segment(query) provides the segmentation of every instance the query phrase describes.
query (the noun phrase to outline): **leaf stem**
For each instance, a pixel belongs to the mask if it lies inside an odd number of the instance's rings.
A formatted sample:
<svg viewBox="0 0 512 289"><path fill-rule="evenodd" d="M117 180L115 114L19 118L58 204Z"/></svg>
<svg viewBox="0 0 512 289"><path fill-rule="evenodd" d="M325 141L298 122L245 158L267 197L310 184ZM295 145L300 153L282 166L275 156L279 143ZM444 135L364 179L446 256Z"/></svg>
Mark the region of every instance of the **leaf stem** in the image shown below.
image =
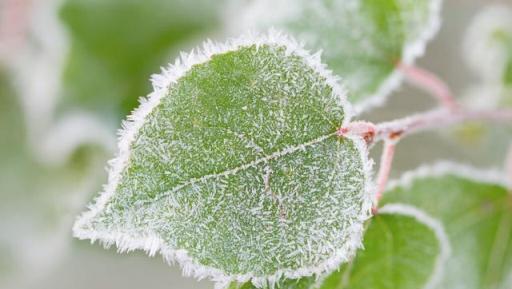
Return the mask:
<svg viewBox="0 0 512 289"><path fill-rule="evenodd" d="M398 139L404 136L426 130L444 127L468 121L486 121L502 123L512 123L512 109L497 109L475 110L461 110L451 111L445 108L441 108L410 116L400 119L381 123L376 125L375 137L374 141L384 140L388 138Z"/></svg>
<svg viewBox="0 0 512 289"><path fill-rule="evenodd" d="M430 129L440 128L468 121L488 121L502 123L512 123L512 109L463 110L461 109L453 110L446 108L440 108L399 119L374 125L373 123L360 121L352 123L345 127L341 127L337 132L337 136L345 136L350 134L357 135L363 138L370 147L380 140L384 141L384 145L377 181L374 207L372 212L376 213L378 203L386 187L391 169L397 142L404 136ZM506 164L508 176L512 179L512 144Z"/></svg>
<svg viewBox="0 0 512 289"><path fill-rule="evenodd" d="M424 69L414 66L409 66L399 62L397 65L398 70L402 72L405 76L409 82L427 91L433 95L443 107L445 107L451 110L455 110L459 107L450 89L447 84L434 74Z"/></svg>
<svg viewBox="0 0 512 289"><path fill-rule="evenodd" d="M375 214L377 210L377 206L386 188L389 177L391 171L393 159L395 154L396 142L395 140L388 138L384 142L383 152L381 156L380 166L377 179L377 183L375 199L375 203L373 209L373 213Z"/></svg>

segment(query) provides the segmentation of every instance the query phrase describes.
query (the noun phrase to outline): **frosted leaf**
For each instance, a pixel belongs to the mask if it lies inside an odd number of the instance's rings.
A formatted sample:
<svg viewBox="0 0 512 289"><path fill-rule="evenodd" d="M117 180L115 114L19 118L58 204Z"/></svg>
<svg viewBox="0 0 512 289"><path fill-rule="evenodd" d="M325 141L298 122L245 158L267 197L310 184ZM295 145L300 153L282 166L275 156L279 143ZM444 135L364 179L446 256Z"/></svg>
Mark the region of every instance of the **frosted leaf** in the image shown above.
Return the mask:
<svg viewBox="0 0 512 289"><path fill-rule="evenodd" d="M74 232L77 238L99 240L108 245L116 243L120 251L144 249L151 255L159 252L169 261L175 260L182 265L185 273L199 277L208 276L224 285L235 279L241 282L250 280L256 284L273 283L281 277L299 277L327 271L350 259L360 245L363 222L368 218L371 202L369 170L370 166L364 141L356 137L338 138L335 132L340 126L350 121L350 107L341 88L316 57L311 56L293 41L275 32L263 36L245 36L223 45L206 43L202 51L186 55L154 79L155 91L131 117L121 135L119 157L114 161L106 189L86 213L75 224Z"/></svg>
<svg viewBox="0 0 512 289"><path fill-rule="evenodd" d="M435 34L439 26L439 13L441 0L323 0L319 1L301 0L262 0L250 2L244 6L233 8L233 15L229 15L228 26L236 32L247 29L265 29L272 26L280 29L284 29L306 43L308 47L323 50L323 59L335 73L343 78L350 92L349 99L356 104L356 110L361 111L370 106L381 104L388 93L400 84L401 77L395 68L397 62L412 64L417 57L423 54L426 42Z"/></svg>
<svg viewBox="0 0 512 289"><path fill-rule="evenodd" d="M336 289L340 288L363 289L394 289L429 288L437 281L450 250L446 243L444 230L438 222L417 209L410 207L397 204L382 208L380 213L371 220L365 233L364 242L364 250L358 251L357 256L348 264L344 264L337 270L326 276L316 277L307 277L296 280L290 279L282 281L274 289ZM247 283L241 286L234 285L229 289L251 289L255 287Z"/></svg>
<svg viewBox="0 0 512 289"><path fill-rule="evenodd" d="M512 272L512 209L511 182L506 182L503 174L489 171L481 171L463 166L447 163L442 163L433 166L423 167L413 172L406 173L401 180L394 184L383 197L383 204L391 202L399 202L416 206L443 223L452 247L452 256L448 259L444 276L440 284L436 288L460 288L471 289L494 288L510 288L509 277Z"/></svg>

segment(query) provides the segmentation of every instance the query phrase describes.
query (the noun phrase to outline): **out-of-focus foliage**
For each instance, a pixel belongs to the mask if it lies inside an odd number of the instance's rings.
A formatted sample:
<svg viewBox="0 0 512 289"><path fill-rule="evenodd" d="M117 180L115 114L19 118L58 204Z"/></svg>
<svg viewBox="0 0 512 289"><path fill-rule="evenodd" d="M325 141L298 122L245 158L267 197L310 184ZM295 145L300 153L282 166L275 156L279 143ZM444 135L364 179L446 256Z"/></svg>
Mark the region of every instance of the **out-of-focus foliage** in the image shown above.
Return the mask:
<svg viewBox="0 0 512 289"><path fill-rule="evenodd" d="M464 106L475 109L512 107L512 8L504 5L487 7L476 15L469 26L464 37L463 51L467 65L478 80L467 87L461 100ZM512 126L497 126L480 122L473 123L467 123L456 128L457 141L461 148L475 155L480 155L488 159L500 160L505 153L510 141Z"/></svg>
<svg viewBox="0 0 512 289"><path fill-rule="evenodd" d="M507 288L511 285L512 263L512 196L506 187L502 184L478 180L479 175L484 176L484 173L471 173L475 176L459 176L463 169L456 167L453 171L436 176L441 168L431 168L432 176L419 176L385 193L383 204L398 202L406 203L418 207L443 223L453 248L453 254L445 266L444 278L437 288L461 288L472 289Z"/></svg>
<svg viewBox="0 0 512 289"><path fill-rule="evenodd" d="M60 13L64 26L68 28L71 42L70 53L63 74L62 108L86 109L99 115L104 118L117 122L135 107L140 96L145 96L152 90L148 80L151 74L159 72L159 67L169 62L182 49L188 49L190 45L203 40L218 28L220 11L223 1L201 0L182 0L172 1L150 0L67 0L62 7Z"/></svg>
<svg viewBox="0 0 512 289"><path fill-rule="evenodd" d="M51 264L50 260L58 260L60 255L65 253L68 232L72 217L84 197L90 190L98 187L98 174L102 165L98 162L98 158L92 158L84 152L76 154L74 159L68 165L61 167L46 167L34 159L32 152L26 141L26 133L23 115L19 100L3 70L0 76L0 152L0 226L2 230L0 237L0 287L10 284L18 285L42 274Z"/></svg>

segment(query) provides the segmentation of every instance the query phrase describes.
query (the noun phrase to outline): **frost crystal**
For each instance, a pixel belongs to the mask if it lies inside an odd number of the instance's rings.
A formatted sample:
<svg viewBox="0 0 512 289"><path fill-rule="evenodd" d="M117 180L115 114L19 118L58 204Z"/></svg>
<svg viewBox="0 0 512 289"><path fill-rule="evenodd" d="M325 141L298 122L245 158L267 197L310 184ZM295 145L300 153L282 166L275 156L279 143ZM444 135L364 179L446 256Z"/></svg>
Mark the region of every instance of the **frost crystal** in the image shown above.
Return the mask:
<svg viewBox="0 0 512 289"><path fill-rule="evenodd" d="M84 239L99 240L107 245L116 244L121 252L141 248L151 255L160 252L167 260L180 262L185 273L199 277L210 277L221 284L251 280L256 285L271 284L282 277L295 278L321 273L338 267L340 263L351 258L361 242L362 224L368 218L371 205L370 182L367 149L362 139L352 137L340 139L336 135L336 129L350 121L350 106L346 101L344 92L316 56L311 56L293 41L274 31L265 36L245 36L223 45L206 43L202 51L186 55L154 79L155 91L130 118L121 134L119 157L113 161L106 189L86 213L79 218L74 227L75 236Z"/></svg>
<svg viewBox="0 0 512 289"><path fill-rule="evenodd" d="M426 43L439 29L439 13L441 0L382 0L378 1L358 0L323 0L319 1L301 0L259 0L232 9L236 15L229 15L228 26L235 31L273 27L283 29L304 41L310 48L323 49L323 56L330 68L343 77L350 91L349 99L356 104L356 111L361 111L371 106L378 105L384 101L384 97L400 83L401 77L395 68L397 61L408 65L412 64L417 57L423 54Z"/></svg>

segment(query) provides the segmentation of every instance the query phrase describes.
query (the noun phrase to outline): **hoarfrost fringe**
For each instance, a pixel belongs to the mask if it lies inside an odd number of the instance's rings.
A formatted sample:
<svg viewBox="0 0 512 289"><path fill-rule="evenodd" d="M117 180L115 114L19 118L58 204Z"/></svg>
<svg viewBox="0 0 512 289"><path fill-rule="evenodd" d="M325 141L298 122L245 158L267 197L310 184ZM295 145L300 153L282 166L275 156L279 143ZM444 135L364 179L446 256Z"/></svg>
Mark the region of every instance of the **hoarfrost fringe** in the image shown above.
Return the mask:
<svg viewBox="0 0 512 289"><path fill-rule="evenodd" d="M262 20L261 13L268 19L262 21L272 21L276 19L293 18L298 13L296 5L281 1L254 1L247 4L241 4L236 1L230 1L225 17L225 25L227 32L231 34L239 32L241 28L254 27L254 24ZM425 26L419 36L404 45L403 50L403 56L400 62L408 66L412 66L417 58L423 56L427 43L436 35L440 28L441 24L441 19L440 15L442 6L442 0L430 0L428 9L429 11L429 18ZM392 74L378 87L374 94L354 105L354 111L356 116L373 108L383 105L390 94L399 87L403 81L404 77L403 73L396 68ZM267 13L267 9L272 9L272 13ZM318 0L318 5L322 5ZM273 5L270 7L266 6Z"/></svg>
<svg viewBox="0 0 512 289"><path fill-rule="evenodd" d="M414 170L404 173L398 180L394 180L389 183L386 191L391 191L397 188L409 188L415 180L430 177L437 177L449 174L450 175L466 178L480 182L499 185L507 188L512 189L512 180L507 179L503 170L494 168L484 169L478 169L467 165L446 161L441 161L434 164L421 166Z"/></svg>
<svg viewBox="0 0 512 289"><path fill-rule="evenodd" d="M117 157L109 162L108 182L103 191L86 212L79 217L73 227L74 236L80 239L90 239L93 244L97 239L106 247L115 244L120 252L127 252L138 249L146 251L151 257L159 252L168 263L178 263L182 268L184 275L200 279L208 277L213 281L217 282L216 288L223 288L233 281L241 283L251 280L254 285L258 287L269 284L274 285L281 277L293 279L306 276L319 275L337 268L342 263L352 258L356 250L362 246L361 242L363 231L363 225L354 225L349 228L351 238L339 252L318 266L302 268L297 270L281 269L272 275L263 277L257 277L251 273L240 275L228 275L224 272L215 268L197 264L188 254L185 250L165 248L162 239L149 231L143 238L132 238L120 232L104 232L83 230L83 226L102 210L113 195L120 180L121 172L128 163L130 154L130 146L146 118L167 94L170 87L174 84L195 65L206 62L214 55L229 52L245 46L253 46L272 45L285 47L287 55L293 54L300 57L332 87L334 94L338 96L338 103L344 110L343 125L348 125L353 115L352 108L346 97L345 89L338 83L338 79L320 62L320 52L312 55L303 49L303 45L275 30L270 30L267 34L259 35L251 32L222 44L206 41L201 49L195 50L188 54L182 53L180 58L174 63L163 69L161 74L152 76L153 92L146 98L141 98L141 105L123 122L122 129L118 132L119 142L119 153ZM366 180L364 196L365 200L363 206L365 214L360 219L365 220L369 218L372 204L371 198L374 187L371 181L372 162L368 160L368 149L363 139L357 136L350 136L360 151Z"/></svg>
<svg viewBox="0 0 512 289"><path fill-rule="evenodd" d="M405 45L405 46L401 63L407 66L413 66L416 60L424 55L428 43L438 32L441 26L441 19L440 15L443 2L442 0L430 0L429 11L430 18L422 33L413 41ZM373 108L378 107L384 104L390 94L394 91L399 88L404 79L404 74L398 69L395 70L379 87L376 93L362 101L354 106L355 113L358 115Z"/></svg>
<svg viewBox="0 0 512 289"><path fill-rule="evenodd" d="M379 213L384 214L395 214L413 217L421 223L429 227L434 233L439 242L440 248L440 252L436 259L432 273L428 281L423 288L426 289L433 289L438 285L442 278L445 270L444 268L447 261L451 254L451 247L448 236L441 222L438 220L432 217L416 207L405 204L395 203L397 204L387 204L379 210Z"/></svg>

